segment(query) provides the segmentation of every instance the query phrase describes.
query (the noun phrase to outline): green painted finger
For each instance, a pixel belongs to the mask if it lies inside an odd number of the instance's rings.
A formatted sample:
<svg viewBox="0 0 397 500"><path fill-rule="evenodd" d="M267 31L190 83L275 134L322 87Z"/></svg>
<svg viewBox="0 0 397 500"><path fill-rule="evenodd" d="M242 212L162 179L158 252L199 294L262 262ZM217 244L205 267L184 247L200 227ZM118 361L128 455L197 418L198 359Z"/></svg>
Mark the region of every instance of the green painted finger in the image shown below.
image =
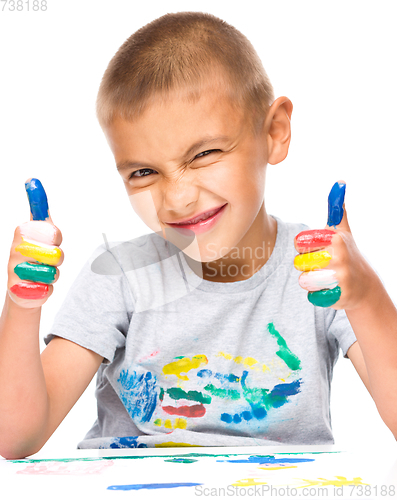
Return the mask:
<svg viewBox="0 0 397 500"><path fill-rule="evenodd" d="M326 289L308 293L308 299L313 305L321 307L329 307L336 303L339 299L341 295L341 288L338 286L332 289Z"/></svg>
<svg viewBox="0 0 397 500"><path fill-rule="evenodd" d="M43 264L33 264L26 262L24 262L15 266L14 271L18 276L21 280L25 280L50 284L55 281L56 267Z"/></svg>

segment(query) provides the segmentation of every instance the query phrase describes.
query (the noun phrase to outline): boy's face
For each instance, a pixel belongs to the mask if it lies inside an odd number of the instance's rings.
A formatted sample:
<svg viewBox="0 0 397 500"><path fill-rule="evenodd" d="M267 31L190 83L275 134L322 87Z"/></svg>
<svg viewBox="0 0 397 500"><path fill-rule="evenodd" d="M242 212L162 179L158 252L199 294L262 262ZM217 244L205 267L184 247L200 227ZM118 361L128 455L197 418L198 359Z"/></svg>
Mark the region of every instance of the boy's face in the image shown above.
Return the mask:
<svg viewBox="0 0 397 500"><path fill-rule="evenodd" d="M252 245L255 240L263 241L264 235L260 234L262 226L258 218L263 217L263 203L267 157L267 144L265 130L255 137L248 119L242 111L233 109L226 98L219 92L209 90L204 92L196 103L190 103L175 93L175 98L150 105L136 121L129 122L119 118L104 130L134 209L146 224L155 232L160 232L192 259L203 262L209 262L219 259L244 242L245 246ZM169 223L192 218L197 215L224 205L222 213L206 231L176 229ZM195 244L188 245L196 237Z"/></svg>

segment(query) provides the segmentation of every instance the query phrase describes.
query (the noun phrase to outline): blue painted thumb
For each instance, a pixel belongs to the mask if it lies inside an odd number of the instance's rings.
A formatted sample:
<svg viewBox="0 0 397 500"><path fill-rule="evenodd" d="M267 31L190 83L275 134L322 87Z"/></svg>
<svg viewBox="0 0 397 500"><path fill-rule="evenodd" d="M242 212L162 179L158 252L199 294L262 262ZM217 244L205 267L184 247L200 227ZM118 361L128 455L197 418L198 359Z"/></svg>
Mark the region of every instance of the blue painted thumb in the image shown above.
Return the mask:
<svg viewBox="0 0 397 500"><path fill-rule="evenodd" d="M345 182L336 182L333 186L329 194L328 201L328 219L327 224L329 227L334 226L334 227L340 224L342 220L344 212L343 206L344 202L346 186Z"/></svg>
<svg viewBox="0 0 397 500"><path fill-rule="evenodd" d="M34 178L29 178L25 183L25 188L28 196L32 218L34 220L44 221L49 218L48 203L46 193L41 183L38 179Z"/></svg>

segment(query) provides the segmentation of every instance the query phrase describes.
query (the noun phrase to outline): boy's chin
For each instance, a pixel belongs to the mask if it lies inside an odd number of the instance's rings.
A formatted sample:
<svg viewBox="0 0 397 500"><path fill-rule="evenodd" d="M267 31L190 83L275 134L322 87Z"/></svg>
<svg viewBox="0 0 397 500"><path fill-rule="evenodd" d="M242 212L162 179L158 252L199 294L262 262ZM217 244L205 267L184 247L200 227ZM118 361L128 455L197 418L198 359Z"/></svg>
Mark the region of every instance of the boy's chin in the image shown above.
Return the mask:
<svg viewBox="0 0 397 500"><path fill-rule="evenodd" d="M217 251L214 247L214 245L210 245L211 248L200 247L199 243L194 232L188 229L183 230L179 229L177 230L171 227L165 227L162 232L156 232L175 246L184 253L184 255L200 264L203 263L212 262L223 257L227 252L225 247L222 248L223 252Z"/></svg>

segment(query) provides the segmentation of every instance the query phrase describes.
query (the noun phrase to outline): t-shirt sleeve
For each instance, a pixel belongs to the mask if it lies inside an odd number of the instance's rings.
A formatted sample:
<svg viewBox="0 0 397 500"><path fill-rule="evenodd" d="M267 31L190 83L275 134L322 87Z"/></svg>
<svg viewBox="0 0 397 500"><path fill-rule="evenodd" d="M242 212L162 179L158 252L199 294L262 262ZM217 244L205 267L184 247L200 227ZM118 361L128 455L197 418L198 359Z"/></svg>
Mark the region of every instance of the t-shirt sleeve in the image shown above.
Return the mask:
<svg viewBox="0 0 397 500"><path fill-rule="evenodd" d="M64 301L56 315L49 333L45 336L44 341L46 345L56 336L72 341L103 356L106 364L113 361L116 350L125 346L125 340L133 311L133 301L127 278L112 253L101 244L84 265L67 294ZM104 269L99 269L91 264L99 259L106 264Z"/></svg>
<svg viewBox="0 0 397 500"><path fill-rule="evenodd" d="M333 316L333 318L328 330L328 334L329 338L338 344L342 351L344 357L348 358L347 354L346 354L351 345L357 340L354 332L352 328L344 310L332 310L336 313Z"/></svg>

